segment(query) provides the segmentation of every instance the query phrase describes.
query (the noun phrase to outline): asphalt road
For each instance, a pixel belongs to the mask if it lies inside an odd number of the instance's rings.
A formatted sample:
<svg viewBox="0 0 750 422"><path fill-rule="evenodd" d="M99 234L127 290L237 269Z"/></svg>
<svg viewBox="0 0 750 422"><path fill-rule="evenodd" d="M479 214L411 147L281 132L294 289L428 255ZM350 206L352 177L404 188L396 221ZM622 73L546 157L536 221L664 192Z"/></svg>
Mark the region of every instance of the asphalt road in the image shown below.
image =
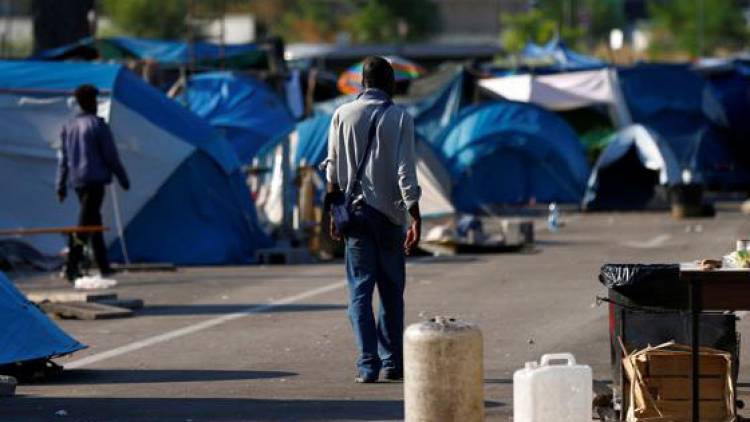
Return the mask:
<svg viewBox="0 0 750 422"><path fill-rule="evenodd" d="M371 421L403 419L402 383L353 384L355 351L346 313L346 295L342 263L305 266L185 268L173 273L120 274L119 297L141 297L148 306L131 319L96 321L59 321L64 329L91 348L58 361L70 367L58 379L18 387L19 396L0 400L0 421L184 421ZM483 330L485 345L485 395L487 420L508 421L512 413L512 373L526 362L548 352L573 352L579 361L590 365L600 386L610 381L606 306L597 306L595 296L605 292L597 280L598 269L605 262L677 262L719 256L733 248L734 240L750 233L750 220L734 211L736 205L724 207L714 219L674 221L666 213L563 215L566 226L555 234L539 228L537 249L530 253L411 259L408 266L407 323L415 322L436 315L450 315L478 323ZM17 280L18 285L27 290L61 284L48 276ZM738 325L745 339L750 330L747 320ZM741 366L741 382L750 374L746 365ZM746 341L742 355L748 357Z"/></svg>

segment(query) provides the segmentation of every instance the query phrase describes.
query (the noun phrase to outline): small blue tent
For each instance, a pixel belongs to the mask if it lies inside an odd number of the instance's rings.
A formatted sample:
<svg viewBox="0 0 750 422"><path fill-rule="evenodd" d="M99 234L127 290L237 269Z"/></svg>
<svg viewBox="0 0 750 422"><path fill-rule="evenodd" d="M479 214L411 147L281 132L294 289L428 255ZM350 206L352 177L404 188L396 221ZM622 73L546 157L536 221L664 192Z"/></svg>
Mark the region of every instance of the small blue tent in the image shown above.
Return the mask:
<svg viewBox="0 0 750 422"><path fill-rule="evenodd" d="M53 49L40 52L30 57L30 60L61 60L71 58L98 58L106 60L118 60L129 59L152 60L160 64L169 66L184 65L192 62L201 63L217 63L221 61L249 65L255 64L265 66L267 60L265 51L259 46L255 44L239 44L222 46L206 42L199 42L189 43L182 41L175 41L137 38L120 36L96 39L91 37L84 38L74 43Z"/></svg>
<svg viewBox="0 0 750 422"><path fill-rule="evenodd" d="M459 211L475 212L485 208L503 204L523 204L531 202L551 202L578 203L582 198L586 185L589 169L583 148L572 128L560 117L532 104L500 101L487 103L467 108L437 140L436 145L442 152L447 161L453 183L453 203Z"/></svg>
<svg viewBox="0 0 750 422"><path fill-rule="evenodd" d="M706 103L704 95L706 86L705 79L685 65L642 64L632 68L620 70L618 76L633 122L642 124L653 130L670 145L682 169L690 170L693 180L712 186L727 188L739 188L750 185L750 172L738 162L727 139L710 120L707 115L715 115L717 111L707 111L707 107L716 107L717 103Z"/></svg>
<svg viewBox="0 0 750 422"><path fill-rule="evenodd" d="M526 45L521 53L522 60L531 61L542 61L551 62L550 66L545 66L542 68L551 71L566 71L575 70L596 69L606 67L606 63L596 58L584 55L576 52L567 47L563 41L555 38L543 45L539 45L531 42Z"/></svg>
<svg viewBox="0 0 750 422"><path fill-rule="evenodd" d="M626 127L611 136L592 170L582 208L589 210L631 210L663 208L668 207L668 188L681 183L681 169L669 145L654 132L639 124L635 124Z"/></svg>
<svg viewBox="0 0 750 422"><path fill-rule="evenodd" d="M229 72L209 72L192 76L188 82L184 100L192 111L206 120L231 143L241 162L248 164L263 145L286 136L294 130L295 122L283 101L270 87L254 78Z"/></svg>
<svg viewBox="0 0 750 422"><path fill-rule="evenodd" d="M69 354L88 347L78 342L63 331L22 294L4 274L0 271L0 324L3 328L0 332L0 365L4 365L39 359L45 359Z"/></svg>
<svg viewBox="0 0 750 422"><path fill-rule="evenodd" d="M72 198L61 205L55 200L53 187L60 127L77 112L70 97L73 90L82 83L92 83L101 90L99 114L109 122L124 165L131 178L131 188L127 193L114 186L109 190L103 212L106 225L113 228L105 235L111 259L122 261L128 252L130 260L137 262L170 262L183 265L252 263L255 249L269 244L269 240L258 225L254 207L237 157L228 142L217 136L204 121L148 85L121 65L19 61L0 63L0 170L0 179L15 182L0 184L0 196L15 199L4 202L0 210L0 227L43 227L66 226L76 222L77 206ZM56 255L65 245L63 237L40 236L28 239L40 252ZM122 221L124 236L119 237L117 221Z"/></svg>

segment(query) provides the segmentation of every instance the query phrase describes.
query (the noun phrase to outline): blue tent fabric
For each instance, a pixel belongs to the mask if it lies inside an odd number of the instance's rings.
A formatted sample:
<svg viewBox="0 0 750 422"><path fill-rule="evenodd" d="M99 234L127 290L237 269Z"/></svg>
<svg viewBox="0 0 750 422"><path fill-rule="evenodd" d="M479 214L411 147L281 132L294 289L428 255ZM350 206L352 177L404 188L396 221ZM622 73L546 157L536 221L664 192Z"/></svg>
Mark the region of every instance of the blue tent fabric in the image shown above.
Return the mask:
<svg viewBox="0 0 750 422"><path fill-rule="evenodd" d="M22 294L4 274L0 271L0 324L3 328L0 332L0 365L16 363L33 360L50 358L68 354L86 348L87 346L75 340L63 331Z"/></svg>
<svg viewBox="0 0 750 422"><path fill-rule="evenodd" d="M180 166L149 203L126 228L125 233L130 259L136 262L162 262L169 256L169 262L188 265L245 264L253 262L256 248L271 246L271 241L258 225L255 208L241 172L235 172L227 177L215 163L202 153L196 153ZM116 243L109 248L109 254L114 260L123 261L122 251ZM175 204L180 204L179 210L175 210Z"/></svg>
<svg viewBox="0 0 750 422"><path fill-rule="evenodd" d="M4 89L17 90L31 94L42 92L46 95L53 94L57 91L62 95L70 95L80 84L92 84L105 93L116 96L119 101L135 110L139 110L144 118L205 152L222 165L225 172L230 173L238 169L240 165L235 153L226 142L214 142L216 137L211 128L189 111L175 105L172 100L145 83L133 73L116 64L97 64L66 62L62 63L55 63L27 61L2 61L0 65L0 90Z"/></svg>
<svg viewBox="0 0 750 422"><path fill-rule="evenodd" d="M110 95L111 101L127 108L132 115L129 119L141 119L173 137L175 143L184 142L183 151L192 151L170 172L165 180L129 220L125 221L125 240L131 260L144 262L169 262L179 265L214 264L242 264L254 262L254 249L270 245L271 241L259 227L250 192L244 181L237 156L230 144L218 135L206 122L144 82L121 65L67 62L0 61L0 92L15 95L69 96L78 85L89 82ZM125 153L138 155L138 144L146 144L151 140L139 138L125 141L131 146ZM123 260L119 242L112 242L109 251L111 257L118 262ZM54 178L54 166L45 174L31 174L18 177L41 178ZM136 136L137 130L130 134L124 127L121 138ZM128 193L120 197L121 202L128 201ZM119 114L110 114L110 119L117 120ZM143 188L134 183L131 190ZM39 198L40 204L50 198ZM39 224L31 221L27 225Z"/></svg>
<svg viewBox="0 0 750 422"><path fill-rule="evenodd" d="M298 138L296 152L294 158L294 162L297 167L301 164L303 160L309 165L318 166L325 158L327 154L327 144L328 134L332 118L332 115L319 114L297 124Z"/></svg>
<svg viewBox="0 0 750 422"><path fill-rule="evenodd" d="M707 116L716 124L730 131L730 135L733 141L742 142L750 138L750 119L747 119L747 111L750 107L750 65L740 61L734 61L730 71L711 74L707 77L707 85L704 91L704 110Z"/></svg>
<svg viewBox="0 0 750 422"><path fill-rule="evenodd" d="M249 163L261 147L267 143L283 138L294 130L295 121L287 109L282 99L266 84L251 77L238 75L231 72L209 72L190 77L184 99L189 109L209 122L211 126L221 132L231 144L241 162Z"/></svg>
<svg viewBox="0 0 750 422"><path fill-rule="evenodd" d="M465 69L461 68L456 73L454 77L434 94L412 104L406 106L407 111L414 117L415 130L418 135L426 139L431 139L435 137L447 127L465 105L464 96L464 86L468 77Z"/></svg>
<svg viewBox="0 0 750 422"><path fill-rule="evenodd" d="M576 52L567 47L563 41L556 38L543 45L539 45L534 43L528 43L521 52L521 57L526 60L532 61L539 60L550 61L554 64L548 67L553 70L565 71L570 70L575 70L594 69L606 67L606 63L596 58L584 55Z"/></svg>
<svg viewBox="0 0 750 422"><path fill-rule="evenodd" d="M188 42L137 38L131 37L110 37L97 40L91 37L87 37L71 44L40 52L30 57L31 60L51 60L62 57L75 50L84 47L95 48L97 42L103 42L119 50L128 55L141 59L150 59L160 63L173 65L190 63L192 58L199 62L219 60L222 56L222 47L216 44L205 42L196 42L191 46ZM224 45L223 56L226 58L251 53L258 52L261 48L254 44Z"/></svg>
<svg viewBox="0 0 750 422"><path fill-rule="evenodd" d="M708 116L717 114L718 103L705 102L706 81L697 73L685 65L642 64L631 68L619 70L618 75L623 93L634 122L642 124L657 132L671 147L681 167L691 171L693 180L709 185L728 188L741 187L750 183L750 172L738 163L724 134L719 132Z"/></svg>
<svg viewBox="0 0 750 422"><path fill-rule="evenodd" d="M487 207L504 204L523 204L531 201L548 202L579 203L585 190L589 170L584 151L573 129L563 120L554 114L534 105L503 101L486 103L465 109L452 125L437 139L435 146L442 151L453 179L453 203L459 211L475 212Z"/></svg>

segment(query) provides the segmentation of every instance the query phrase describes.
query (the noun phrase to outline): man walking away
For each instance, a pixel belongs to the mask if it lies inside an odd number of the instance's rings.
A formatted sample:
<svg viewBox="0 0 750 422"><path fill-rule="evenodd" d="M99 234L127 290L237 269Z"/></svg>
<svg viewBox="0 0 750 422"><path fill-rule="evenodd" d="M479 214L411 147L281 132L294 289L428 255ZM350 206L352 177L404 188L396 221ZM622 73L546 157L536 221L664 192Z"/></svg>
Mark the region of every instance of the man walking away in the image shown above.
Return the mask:
<svg viewBox="0 0 750 422"><path fill-rule="evenodd" d="M395 86L393 69L385 59L378 57L369 57L364 61L363 72L364 90L356 100L340 107L333 116L328 139L328 156L326 163L329 198L349 192L355 200L352 209L352 223L345 233L339 233L332 221L331 236L335 239L344 238L349 295L349 313L359 353L356 382L365 383L377 382L382 368L385 380L397 380L403 378L403 350L405 267L405 254L411 254L421 238L421 218L418 203L421 193L416 174L413 119L401 108L390 104ZM373 315L372 300L375 287L377 287L381 304L377 324ZM407 211L412 219L405 237L404 228L408 219Z"/></svg>
<svg viewBox="0 0 750 422"><path fill-rule="evenodd" d="M89 84L79 86L75 91L75 97L82 112L65 124L61 132L61 147L59 155L57 178L57 195L61 203L65 200L69 184L74 188L80 203L79 226L102 226L101 208L105 193L105 187L112 182L112 173L116 176L123 189L128 191L130 184L127 174L122 165L109 127L105 121L97 116L97 88ZM99 232L92 234L74 234L70 236L68 259L65 270L66 279L72 281L80 276L79 264L82 258L84 245L90 241L98 268L103 276L111 274L103 234Z"/></svg>

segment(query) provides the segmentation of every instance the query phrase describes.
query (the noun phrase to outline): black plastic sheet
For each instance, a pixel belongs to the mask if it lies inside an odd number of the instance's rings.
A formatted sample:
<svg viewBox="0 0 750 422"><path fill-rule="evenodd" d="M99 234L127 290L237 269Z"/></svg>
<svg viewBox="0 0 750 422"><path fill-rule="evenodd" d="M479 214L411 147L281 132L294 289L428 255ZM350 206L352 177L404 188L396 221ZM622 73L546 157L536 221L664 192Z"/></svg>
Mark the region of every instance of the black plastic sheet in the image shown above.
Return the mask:
<svg viewBox="0 0 750 422"><path fill-rule="evenodd" d="M599 279L602 284L609 289L614 290L628 301L623 305L636 306L662 307L669 309L686 309L689 303L688 288L687 283L682 283L679 278L679 264L606 264L601 267Z"/></svg>

